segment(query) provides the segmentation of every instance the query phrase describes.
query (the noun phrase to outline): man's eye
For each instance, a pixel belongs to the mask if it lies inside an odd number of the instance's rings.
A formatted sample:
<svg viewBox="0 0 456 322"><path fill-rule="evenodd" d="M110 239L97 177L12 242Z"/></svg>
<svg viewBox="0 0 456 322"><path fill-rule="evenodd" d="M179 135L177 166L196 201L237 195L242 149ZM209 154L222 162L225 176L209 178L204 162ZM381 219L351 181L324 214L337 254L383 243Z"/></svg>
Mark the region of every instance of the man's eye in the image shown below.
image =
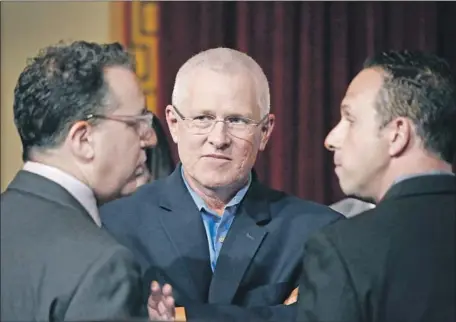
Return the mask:
<svg viewBox="0 0 456 322"><path fill-rule="evenodd" d="M209 121L214 119L214 118L208 115L199 115L201 116L197 116L193 118L193 120L200 121Z"/></svg>
<svg viewBox="0 0 456 322"><path fill-rule="evenodd" d="M250 123L249 120L246 119L241 117L230 117L227 119L229 123L234 124L248 124Z"/></svg>

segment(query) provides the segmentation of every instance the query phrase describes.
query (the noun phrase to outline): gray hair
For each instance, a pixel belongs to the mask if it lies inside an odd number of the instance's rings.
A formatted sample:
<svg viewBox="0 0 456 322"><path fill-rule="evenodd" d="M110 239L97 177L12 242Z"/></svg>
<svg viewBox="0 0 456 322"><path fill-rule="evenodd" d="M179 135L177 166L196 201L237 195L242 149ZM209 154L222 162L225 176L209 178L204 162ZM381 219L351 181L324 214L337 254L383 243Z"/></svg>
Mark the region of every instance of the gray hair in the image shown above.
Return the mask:
<svg viewBox="0 0 456 322"><path fill-rule="evenodd" d="M270 109L270 102L269 85L266 77L261 67L249 56L243 53L233 49L220 47L201 52L190 58L179 70L176 76L172 96L172 104L176 106L183 106L189 95L189 90L188 90L192 75L196 70L207 69L223 73L227 73L231 74L243 72L248 72L254 82L257 100L261 113L261 117L269 113Z"/></svg>

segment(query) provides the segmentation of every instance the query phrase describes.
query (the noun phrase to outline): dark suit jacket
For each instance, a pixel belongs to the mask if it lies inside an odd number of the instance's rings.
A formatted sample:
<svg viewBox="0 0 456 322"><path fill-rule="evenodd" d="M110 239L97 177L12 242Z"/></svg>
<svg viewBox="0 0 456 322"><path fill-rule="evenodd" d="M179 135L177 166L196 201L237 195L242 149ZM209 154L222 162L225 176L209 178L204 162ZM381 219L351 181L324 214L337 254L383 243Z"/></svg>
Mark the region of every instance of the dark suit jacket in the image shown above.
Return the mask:
<svg viewBox="0 0 456 322"><path fill-rule="evenodd" d="M300 281L298 311L298 321L347 321L351 322L364 321L389 322L452 322L456 321L455 312L455 232L456 200L456 178L448 175L435 175L407 179L392 186L377 207L349 220L338 222L325 228L307 243L305 251L303 274Z"/></svg>
<svg viewBox="0 0 456 322"><path fill-rule="evenodd" d="M163 283L169 283L173 286L177 306L185 306L187 318L218 320L235 319L245 321L255 319L294 320L295 308L280 305L298 284L301 267L303 245L311 233L342 216L325 206L302 200L268 188L256 181L253 182L240 206L220 253L214 275L211 270L208 243L201 215L185 186L178 166L170 176L142 187L132 196L109 203L100 209L104 225L122 243L131 249L140 262L143 270L145 286L148 290L151 279Z"/></svg>
<svg viewBox="0 0 456 322"><path fill-rule="evenodd" d="M59 185L41 176L21 170L1 197L1 321L31 321L94 320L127 318L140 315L141 300L139 295L141 291L140 272L130 251L119 244L105 231L97 227L80 203Z"/></svg>

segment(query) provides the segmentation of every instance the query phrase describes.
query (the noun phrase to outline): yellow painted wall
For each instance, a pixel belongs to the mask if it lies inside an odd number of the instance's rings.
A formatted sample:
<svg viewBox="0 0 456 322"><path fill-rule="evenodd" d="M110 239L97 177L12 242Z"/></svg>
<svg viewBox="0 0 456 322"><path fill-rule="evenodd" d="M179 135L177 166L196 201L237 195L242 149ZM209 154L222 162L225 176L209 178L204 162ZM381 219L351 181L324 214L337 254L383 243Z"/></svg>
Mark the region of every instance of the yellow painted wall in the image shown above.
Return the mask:
<svg viewBox="0 0 456 322"><path fill-rule="evenodd" d="M12 107L14 86L20 73L24 67L27 58L35 55L40 48L57 42L61 40L84 40L102 42L110 42L110 5L108 1L51 2L14 2L1 2L1 145L1 190L4 190L22 165L21 155L22 151L20 141L13 122L13 114Z"/></svg>

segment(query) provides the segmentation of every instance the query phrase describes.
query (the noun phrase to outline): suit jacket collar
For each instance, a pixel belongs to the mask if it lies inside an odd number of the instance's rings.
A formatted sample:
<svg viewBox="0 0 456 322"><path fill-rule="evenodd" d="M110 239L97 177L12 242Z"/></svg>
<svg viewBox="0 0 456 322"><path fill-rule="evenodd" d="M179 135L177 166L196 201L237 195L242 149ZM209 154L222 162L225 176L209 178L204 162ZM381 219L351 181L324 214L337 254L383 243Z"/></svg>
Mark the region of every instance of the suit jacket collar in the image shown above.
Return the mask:
<svg viewBox="0 0 456 322"><path fill-rule="evenodd" d="M58 184L44 177L37 174L22 170L20 170L8 187L7 190L15 190L31 194L56 203L73 208L78 211L84 213L90 221L94 224L93 220L85 209L68 191Z"/></svg>
<svg viewBox="0 0 456 322"><path fill-rule="evenodd" d="M413 195L432 194L440 194L449 193L456 194L456 176L452 175L438 174L440 175L425 175L406 179L395 184L389 189L383 198L382 201L391 199L404 197Z"/></svg>
<svg viewBox="0 0 456 322"><path fill-rule="evenodd" d="M165 179L164 189L162 190L159 202L160 207L173 211L174 210L185 210L194 209L198 210L181 176L181 164L179 164L170 176ZM256 180L252 180L251 184L244 198L241 203L248 215L252 217L256 223L260 223L269 221L271 217L269 209L269 204L265 196L271 191Z"/></svg>

